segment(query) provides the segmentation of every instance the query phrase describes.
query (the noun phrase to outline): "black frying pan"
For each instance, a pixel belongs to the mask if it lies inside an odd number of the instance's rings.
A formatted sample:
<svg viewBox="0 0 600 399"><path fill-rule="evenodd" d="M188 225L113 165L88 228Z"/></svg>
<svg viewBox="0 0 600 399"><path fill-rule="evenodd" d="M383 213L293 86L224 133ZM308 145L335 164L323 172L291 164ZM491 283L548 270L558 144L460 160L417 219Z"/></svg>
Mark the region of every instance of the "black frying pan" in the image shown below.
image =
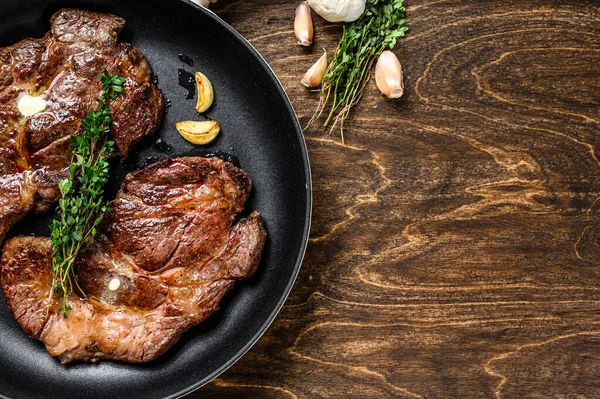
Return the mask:
<svg viewBox="0 0 600 399"><path fill-rule="evenodd" d="M111 188L113 194L126 173L164 156L205 155L215 151L222 156L234 155L255 184L247 209L262 212L268 234L268 240L258 272L252 279L238 284L222 303L220 310L199 326L188 331L174 347L156 361L141 366L107 361L94 365L81 363L64 366L48 355L40 342L27 338L12 316L0 294L0 396L12 398L144 398L179 397L206 383L227 369L246 352L271 323L288 295L300 267L308 238L311 207L311 188L309 164L301 129L286 94L265 61L239 34L213 14L185 0L98 0L76 1L41 0L1 0L0 5L0 46L5 46L27 37L42 37L49 29L49 17L61 7L75 7L117 14L128 21L120 39L130 42L144 53L157 77L164 97L172 102L158 135L172 148L156 144L154 139L142 143L127 164L113 166ZM174 128L176 121L201 119L194 110L195 100L186 100L186 90L178 85L177 69L182 67L191 72L198 70L210 77L216 92L215 103L207 114L221 123L221 136L210 145L201 149L183 140ZM31 216L13 228L10 235L28 234L47 235L50 216ZM194 67L187 66L177 57L183 53L193 60Z"/></svg>

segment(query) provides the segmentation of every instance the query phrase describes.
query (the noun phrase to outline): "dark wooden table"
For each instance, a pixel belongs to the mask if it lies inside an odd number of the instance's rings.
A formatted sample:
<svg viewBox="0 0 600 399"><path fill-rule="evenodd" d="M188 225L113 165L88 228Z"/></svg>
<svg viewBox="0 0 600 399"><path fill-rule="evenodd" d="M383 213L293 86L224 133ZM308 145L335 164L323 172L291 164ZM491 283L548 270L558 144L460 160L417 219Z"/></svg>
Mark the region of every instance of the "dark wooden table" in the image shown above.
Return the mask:
<svg viewBox="0 0 600 399"><path fill-rule="evenodd" d="M256 346L225 374L189 398L406 398L600 398L600 3L596 0L530 1L407 0L410 33L395 49L404 66L407 91L400 101L385 100L371 81L362 102L347 125L346 145L318 125L306 132L314 182L313 228L306 258L294 289L279 317ZM221 0L212 8L259 49L283 83L303 124L307 122L318 100L299 85L299 80L325 47L333 52L342 28L315 17L316 41L309 50L296 46L292 30L295 0Z"/></svg>

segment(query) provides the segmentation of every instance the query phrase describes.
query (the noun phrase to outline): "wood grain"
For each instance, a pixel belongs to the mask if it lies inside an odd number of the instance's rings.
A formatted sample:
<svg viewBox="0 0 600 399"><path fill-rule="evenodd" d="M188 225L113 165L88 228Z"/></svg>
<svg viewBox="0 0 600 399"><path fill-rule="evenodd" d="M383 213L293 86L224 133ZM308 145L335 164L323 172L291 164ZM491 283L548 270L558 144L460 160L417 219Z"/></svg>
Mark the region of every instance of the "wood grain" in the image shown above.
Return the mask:
<svg viewBox="0 0 600 399"><path fill-rule="evenodd" d="M410 34L395 49L405 68L406 93L400 101L384 100L371 81L362 102L347 125L346 145L318 125L306 132L314 180L314 215L310 244L300 276L281 314L257 345L228 372L188 398L351 398L600 398L600 105L600 7L597 1L406 0ZM213 9L259 49L283 83L303 124L308 122L318 98L297 84L307 68L320 56L322 46L333 52L342 28L315 18L316 41L310 49L296 47L292 29L295 0L220 0Z"/></svg>

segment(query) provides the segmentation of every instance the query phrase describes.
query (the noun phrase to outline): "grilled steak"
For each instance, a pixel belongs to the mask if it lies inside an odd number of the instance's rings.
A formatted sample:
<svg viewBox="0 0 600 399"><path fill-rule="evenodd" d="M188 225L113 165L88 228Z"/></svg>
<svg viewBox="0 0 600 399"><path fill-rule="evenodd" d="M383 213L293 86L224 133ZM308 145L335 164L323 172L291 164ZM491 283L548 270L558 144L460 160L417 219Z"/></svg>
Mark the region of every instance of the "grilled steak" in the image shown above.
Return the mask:
<svg viewBox="0 0 600 399"><path fill-rule="evenodd" d="M81 131L81 121L90 109L96 106L95 99L101 96L101 83L97 76L105 70L126 77L125 92L111 103L112 115L111 138L115 143L117 156L126 156L134 144L156 131L161 121L164 108L162 95L152 82L150 69L143 55L129 44L117 42L117 35L126 22L117 16L72 9L62 9L51 18L51 30L43 39L27 39L9 47L0 49L0 245L9 227L33 209L39 212L45 211L58 196L57 182L67 175L68 161L65 156L72 135ZM47 109L27 118L19 113L17 103L24 94L40 96L47 102Z"/></svg>
<svg viewBox="0 0 600 399"><path fill-rule="evenodd" d="M54 297L48 309L51 274L51 246L48 238L18 237L7 241L2 256L0 275L3 290L10 309L27 334L42 341L51 355L56 356L64 363L75 360L96 361L102 359L112 359L138 363L152 360L169 348L188 328L201 322L217 309L220 301L236 280L251 276L258 265L266 235L259 214L255 212L234 224L237 214L242 211L252 183L243 171L220 159L191 158L167 159L127 176L95 243L79 256L76 266L79 283L88 298L72 293L69 298L71 309L64 318L59 312L59 301ZM112 291L108 286L117 279L120 288Z"/></svg>

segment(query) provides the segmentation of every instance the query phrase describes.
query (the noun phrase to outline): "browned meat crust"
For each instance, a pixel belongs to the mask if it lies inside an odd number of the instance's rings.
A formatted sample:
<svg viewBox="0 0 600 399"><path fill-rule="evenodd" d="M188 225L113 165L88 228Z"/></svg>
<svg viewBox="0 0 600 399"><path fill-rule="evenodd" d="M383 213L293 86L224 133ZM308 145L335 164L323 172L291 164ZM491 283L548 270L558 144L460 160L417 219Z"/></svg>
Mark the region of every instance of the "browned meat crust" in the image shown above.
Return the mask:
<svg viewBox="0 0 600 399"><path fill-rule="evenodd" d="M57 312L59 304L54 300L47 314L51 276L51 247L48 238L20 237L7 241L2 257L0 278L9 307L27 334L42 341L51 355L60 357L60 361L113 359L131 362L145 362L156 358L173 344L185 330L201 322L217 309L220 301L236 280L251 277L258 265L266 236L260 215L256 212L234 224L236 217L243 209L251 188L251 182L243 171L220 159L191 158L167 159L129 175L125 180L94 246L81 255L77 264L79 282L89 299L72 294L69 300L73 308L65 318ZM116 277L122 285L116 292L108 289L109 282Z"/></svg>
<svg viewBox="0 0 600 399"><path fill-rule="evenodd" d="M65 156L71 136L79 133L82 119L95 104L101 93L101 84L97 76L106 69L111 73L117 73L126 78L125 93L111 103L113 120L110 137L115 141L118 156L126 156L133 146L144 137L155 133L160 124L164 109L162 94L152 82L150 69L143 55L128 43L117 43L117 36L126 22L117 16L72 9L62 9L51 18L51 30L43 39L27 39L12 46L0 49L0 245L9 228L31 210L45 211L58 197L57 182L66 175L67 160ZM48 105L45 111L28 118L20 116L17 106L18 100L22 94L42 95Z"/></svg>

